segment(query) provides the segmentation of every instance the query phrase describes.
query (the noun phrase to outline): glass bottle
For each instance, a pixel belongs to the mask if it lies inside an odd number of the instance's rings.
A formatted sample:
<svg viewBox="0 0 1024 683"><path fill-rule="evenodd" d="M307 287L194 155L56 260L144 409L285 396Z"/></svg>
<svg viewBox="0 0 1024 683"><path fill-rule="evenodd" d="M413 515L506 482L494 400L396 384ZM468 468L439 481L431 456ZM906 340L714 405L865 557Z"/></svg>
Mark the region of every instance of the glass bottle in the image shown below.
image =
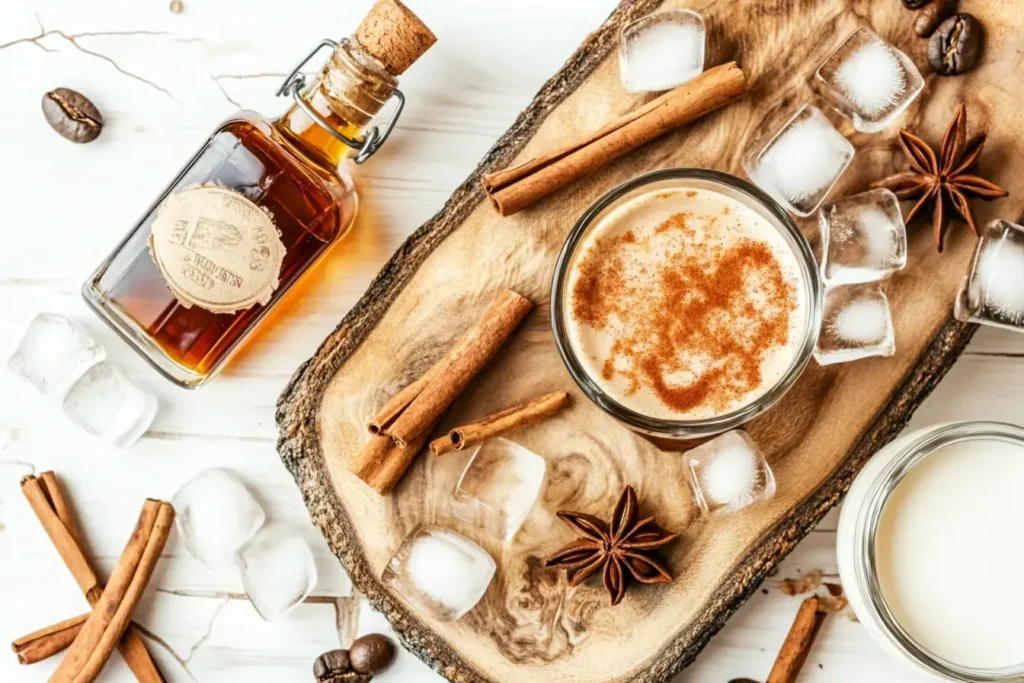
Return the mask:
<svg viewBox="0 0 1024 683"><path fill-rule="evenodd" d="M396 79L436 40L427 27L397 0L379 0L353 36L338 43L326 39L294 69L277 94L294 96L294 104L280 117L272 120L250 111L239 112L221 124L173 180L116 249L85 282L82 293L91 307L160 373L182 387L196 388L217 372L308 269L348 232L356 216L358 201L349 166L366 160L385 142L405 103ZM324 46L333 50L327 63L308 87L300 70ZM393 96L399 105L384 133L369 123Z"/></svg>

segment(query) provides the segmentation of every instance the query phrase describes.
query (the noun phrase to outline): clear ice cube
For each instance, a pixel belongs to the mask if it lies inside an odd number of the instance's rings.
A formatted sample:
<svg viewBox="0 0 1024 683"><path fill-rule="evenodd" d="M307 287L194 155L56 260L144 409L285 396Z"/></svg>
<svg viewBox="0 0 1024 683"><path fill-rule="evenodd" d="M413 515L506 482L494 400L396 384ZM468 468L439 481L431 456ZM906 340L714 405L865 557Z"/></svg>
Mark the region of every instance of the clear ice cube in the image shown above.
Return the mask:
<svg viewBox="0 0 1024 683"><path fill-rule="evenodd" d="M983 231L976 247L967 275L955 301L954 316L961 321L994 326L1015 331L1024 331L1024 226L1004 220L997 220L988 224Z"/></svg>
<svg viewBox="0 0 1024 683"><path fill-rule="evenodd" d="M895 342L893 324L888 300L881 286L875 283L830 287L825 290L822 324L814 355L820 366L853 361L876 356L888 357L895 353Z"/></svg>
<svg viewBox="0 0 1024 683"><path fill-rule="evenodd" d="M620 73L624 89L630 93L656 92L668 90L689 81L701 73L704 68L706 29L700 13L682 9L665 11L643 17L623 27L620 38Z"/></svg>
<svg viewBox="0 0 1024 683"><path fill-rule="evenodd" d="M402 543L385 568L382 577L382 582L423 614L440 621L457 620L476 605L485 593L496 571L496 565L492 557L478 545L454 531L434 526L421 526L414 530Z"/></svg>
<svg viewBox="0 0 1024 683"><path fill-rule="evenodd" d="M87 370L105 358L105 351L86 330L69 318L58 314L42 313L35 317L25 332L18 346L8 361L10 371L25 380L47 398L60 399L68 390Z"/></svg>
<svg viewBox="0 0 1024 683"><path fill-rule="evenodd" d="M876 189L824 204L819 213L822 252L821 273L828 284L852 284L882 280L904 267L907 259L907 237L898 198L888 189Z"/></svg>
<svg viewBox="0 0 1024 683"><path fill-rule="evenodd" d="M684 453L688 466L692 490L697 503L705 512L714 513L734 512L757 502L769 499L774 495L776 488L775 478L763 454L746 432L741 430L733 430L720 435Z"/></svg>
<svg viewBox="0 0 1024 683"><path fill-rule="evenodd" d="M744 169L751 180L793 214L802 217L810 216L819 206L852 160L855 151L852 145L835 127L821 111L812 105L804 105L780 127L771 130L759 139L768 141L763 144L755 144L743 160Z"/></svg>
<svg viewBox="0 0 1024 683"><path fill-rule="evenodd" d="M237 563L246 595L264 621L272 622L281 618L308 597L317 584L317 571L314 555L305 540L291 528L277 525L261 529L238 552Z"/></svg>
<svg viewBox="0 0 1024 683"><path fill-rule="evenodd" d="M63 402L63 410L66 416L90 434L120 448L127 448L136 442L150 426L157 412L157 399L134 384L121 368L106 360L90 367L69 390Z"/></svg>
<svg viewBox="0 0 1024 683"><path fill-rule="evenodd" d="M853 33L826 59L815 73L812 81L815 88L837 111L849 118L857 130L868 133L878 132L888 127L900 116L924 88L924 79L910 58L867 28L860 28Z"/></svg>
<svg viewBox="0 0 1024 683"><path fill-rule="evenodd" d="M238 552L264 524L265 512L239 477L233 471L223 468L211 468L198 473L187 482L173 497L172 504L176 512L176 527L186 546L194 557L209 567L218 567L233 563Z"/></svg>
<svg viewBox="0 0 1024 683"><path fill-rule="evenodd" d="M499 540L507 541L512 538L521 526L538 495L544 480L546 465L544 458L509 440L499 438L488 440L476 449L463 472L453 493L452 510L456 517L478 527Z"/></svg>

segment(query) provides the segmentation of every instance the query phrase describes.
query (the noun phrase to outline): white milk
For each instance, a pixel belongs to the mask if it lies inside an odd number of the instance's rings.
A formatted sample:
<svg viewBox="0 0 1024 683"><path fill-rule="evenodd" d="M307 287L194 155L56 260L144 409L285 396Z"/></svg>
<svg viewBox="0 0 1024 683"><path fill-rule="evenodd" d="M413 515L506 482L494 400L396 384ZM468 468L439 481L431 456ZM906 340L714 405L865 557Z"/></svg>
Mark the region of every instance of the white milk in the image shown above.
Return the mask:
<svg viewBox="0 0 1024 683"><path fill-rule="evenodd" d="M616 402L641 414L658 419L703 419L729 413L753 402L777 384L795 360L801 348L808 307L798 258L783 235L764 217L735 199L708 189L658 189L635 197L610 211L596 223L580 245L568 281L567 329L569 341L588 375ZM688 298L707 300L698 287L690 287L691 273L713 273L738 246L754 243L765 246L771 257L770 263L745 268L743 284L729 299L730 305L703 317L685 313ZM596 323L578 314L579 292L611 287L608 283L619 280L617 311ZM737 358L714 347L718 340L728 338L757 352L755 373L737 371ZM675 400L678 394L711 378L718 378L702 400ZM767 344L759 344L756 332L764 319L784 323L774 327L784 331ZM661 362L655 377L639 366L657 347ZM696 323L706 328L697 342L677 340L690 333ZM682 285L668 291L662 284L671 275L682 277ZM670 340L671 352L664 352L664 340Z"/></svg>
<svg viewBox="0 0 1024 683"><path fill-rule="evenodd" d="M1019 587L1024 566L1024 447L995 439L955 443L931 454L914 467L897 486L884 506L875 541L877 574L885 601L904 630L924 648L954 663L973 668L996 669L1024 663L1024 591Z"/></svg>
<svg viewBox="0 0 1024 683"><path fill-rule="evenodd" d="M904 434L874 455L853 482L843 504L837 535L837 561L844 589L863 627L884 647L899 658L942 678L958 680L1020 681L1024 666L1024 595L1019 586L1024 559L1024 428L989 422L963 422L937 425ZM887 607L892 619L913 642L907 643L886 621L881 604ZM869 548L874 550L874 563L870 562Z"/></svg>

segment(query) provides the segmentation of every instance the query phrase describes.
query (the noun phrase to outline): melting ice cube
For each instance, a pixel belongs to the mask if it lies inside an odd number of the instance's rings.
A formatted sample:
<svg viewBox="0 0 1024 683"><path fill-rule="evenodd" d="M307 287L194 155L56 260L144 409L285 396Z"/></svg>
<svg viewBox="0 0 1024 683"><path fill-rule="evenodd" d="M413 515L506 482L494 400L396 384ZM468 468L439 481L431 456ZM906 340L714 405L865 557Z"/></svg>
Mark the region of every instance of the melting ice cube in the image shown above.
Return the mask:
<svg viewBox="0 0 1024 683"><path fill-rule="evenodd" d="M8 363L10 371L25 380L44 396L55 399L61 399L73 384L91 367L105 358L105 351L86 330L65 316L55 314L43 313L36 316L30 324Z"/></svg>
<svg viewBox="0 0 1024 683"><path fill-rule="evenodd" d="M876 189L825 204L819 213L822 241L821 273L828 284L851 284L880 280L905 267L907 256L907 239L899 202L895 194L886 189Z"/></svg>
<svg viewBox="0 0 1024 683"><path fill-rule="evenodd" d="M740 429L724 433L682 455L687 461L694 496L699 506L706 512L733 512L774 495L776 488L774 476L762 453L747 433Z"/></svg>
<svg viewBox="0 0 1024 683"><path fill-rule="evenodd" d="M215 567L231 563L241 547L247 543L265 522L265 512L236 474L226 468L212 468L200 472L191 479L173 496L172 503L176 512L176 527L190 552L199 560L208 566Z"/></svg>
<svg viewBox="0 0 1024 683"><path fill-rule="evenodd" d="M762 138L769 140L764 144L756 144L743 160L744 169L750 178L791 213L803 217L812 215L850 163L855 151L851 143L843 137L821 111L812 105L804 105L785 123Z"/></svg>
<svg viewBox="0 0 1024 683"><path fill-rule="evenodd" d="M850 119L857 130L870 133L883 130L902 114L924 87L924 79L908 56L883 40L868 28L860 28L853 33L826 59L816 72L813 81L816 90L839 112Z"/></svg>
<svg viewBox="0 0 1024 683"><path fill-rule="evenodd" d="M382 577L384 583L423 614L443 622L457 619L474 607L484 595L496 571L496 564L489 554L475 543L453 531L433 526L421 526L414 530L403 542L384 570Z"/></svg>
<svg viewBox="0 0 1024 683"><path fill-rule="evenodd" d="M1024 226L1002 220L996 220L986 226L977 245L968 273L957 297L954 313L958 320L995 326L1016 331L1024 331Z"/></svg>
<svg viewBox="0 0 1024 683"><path fill-rule="evenodd" d="M63 403L63 410L66 416L90 434L121 448L127 448L136 442L150 426L157 412L157 399L134 384L121 368L107 361L103 361L89 368L68 391Z"/></svg>
<svg viewBox="0 0 1024 683"><path fill-rule="evenodd" d="M895 351L894 331L888 300L880 285L874 283L829 287L825 293L822 326L814 354L816 360L821 366L847 362L875 356L891 357Z"/></svg>
<svg viewBox="0 0 1024 683"><path fill-rule="evenodd" d="M305 540L291 528L279 525L262 528L238 552L237 563L246 594L256 610L265 621L271 622L281 618L308 596L316 586L318 576L314 556Z"/></svg>
<svg viewBox="0 0 1024 683"><path fill-rule="evenodd" d="M703 72L706 29L701 15L691 10L669 10L643 17L626 26L622 31L620 41L620 72L624 89L631 93L653 92L671 89L692 79Z"/></svg>
<svg viewBox="0 0 1024 683"><path fill-rule="evenodd" d="M546 464L544 458L509 440L499 438L489 440L477 448L462 474L453 495L452 510L456 517L481 528L494 537L506 541L512 538L523 522L537 497L544 479Z"/></svg>

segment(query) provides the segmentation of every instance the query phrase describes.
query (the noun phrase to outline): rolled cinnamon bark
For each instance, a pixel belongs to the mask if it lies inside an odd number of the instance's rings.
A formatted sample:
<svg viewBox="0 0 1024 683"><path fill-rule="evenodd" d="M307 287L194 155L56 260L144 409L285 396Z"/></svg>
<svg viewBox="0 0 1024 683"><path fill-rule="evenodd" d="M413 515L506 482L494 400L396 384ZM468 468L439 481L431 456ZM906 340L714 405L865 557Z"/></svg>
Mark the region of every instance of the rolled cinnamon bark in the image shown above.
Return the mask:
<svg viewBox="0 0 1024 683"><path fill-rule="evenodd" d="M370 487L382 496L390 495L395 486L414 461L426 442L433 427L433 425L413 441L405 446L400 446L387 436L373 436L369 442L350 464L350 470Z"/></svg>
<svg viewBox="0 0 1024 683"><path fill-rule="evenodd" d="M478 444L513 430L539 421L556 413L569 403L569 396L567 392L560 391L550 393L522 404L516 405L481 419L453 429L444 436L430 442L430 449L433 455L437 456Z"/></svg>
<svg viewBox="0 0 1024 683"><path fill-rule="evenodd" d="M415 441L435 425L443 413L494 355L533 306L526 298L511 290L503 290L475 325L463 335L435 367L428 372L431 378L384 432L403 448Z"/></svg>
<svg viewBox="0 0 1024 683"><path fill-rule="evenodd" d="M647 104L613 121L598 131L564 147L511 168L483 176L483 186L497 211L503 216L512 215L540 199L634 149L722 107L744 93L747 85L745 74L734 61L706 71L692 80L664 94Z"/></svg>
<svg viewBox="0 0 1024 683"><path fill-rule="evenodd" d="M384 434L394 421L422 391L425 386L433 379L433 373L441 366L438 362L426 373L393 396L370 420L368 428L371 434Z"/></svg>
<svg viewBox="0 0 1024 683"><path fill-rule="evenodd" d="M28 476L21 481L22 490L34 512L89 602L93 607L104 590L80 546L80 531L55 474L49 470L38 477ZM30 664L53 655L69 646L80 629L88 614L50 626L18 639L12 644L22 664ZM134 624L131 624L117 648L140 683L163 683L164 679ZM71 623L80 618L82 622L76 627Z"/></svg>
<svg viewBox="0 0 1024 683"><path fill-rule="evenodd" d="M169 504L147 499L138 522L99 600L51 678L51 683L90 683L96 679L130 622L131 615L146 587L167 540L174 517L174 510Z"/></svg>
<svg viewBox="0 0 1024 683"><path fill-rule="evenodd" d="M44 628L15 640L12 644L12 649L17 655L19 663L23 665L33 664L46 659L70 646L90 614L86 613Z"/></svg>
<svg viewBox="0 0 1024 683"><path fill-rule="evenodd" d="M769 675L765 683L794 683L805 662L812 644L820 628L825 616L819 609L819 597L811 596L803 601Z"/></svg>

